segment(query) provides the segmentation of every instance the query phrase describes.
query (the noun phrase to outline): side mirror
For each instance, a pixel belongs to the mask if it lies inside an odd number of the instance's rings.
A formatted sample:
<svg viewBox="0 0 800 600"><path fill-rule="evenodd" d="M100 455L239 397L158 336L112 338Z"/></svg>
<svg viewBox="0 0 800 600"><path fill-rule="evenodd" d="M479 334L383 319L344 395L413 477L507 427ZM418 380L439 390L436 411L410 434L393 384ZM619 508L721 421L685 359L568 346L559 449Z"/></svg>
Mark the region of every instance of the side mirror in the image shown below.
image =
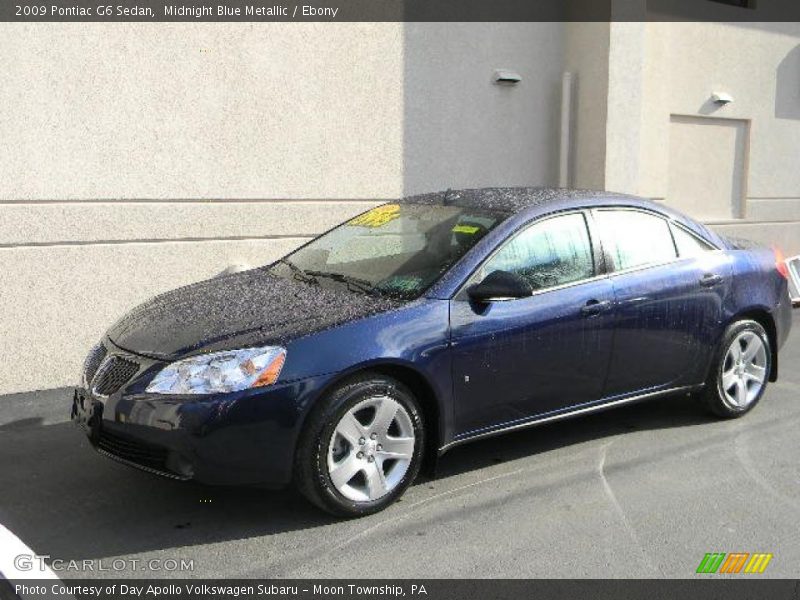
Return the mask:
<svg viewBox="0 0 800 600"><path fill-rule="evenodd" d="M492 272L479 283L469 286L466 291L470 299L475 302L481 303L522 298L527 297L532 295L532 287L524 279L517 275L510 272L499 270Z"/></svg>

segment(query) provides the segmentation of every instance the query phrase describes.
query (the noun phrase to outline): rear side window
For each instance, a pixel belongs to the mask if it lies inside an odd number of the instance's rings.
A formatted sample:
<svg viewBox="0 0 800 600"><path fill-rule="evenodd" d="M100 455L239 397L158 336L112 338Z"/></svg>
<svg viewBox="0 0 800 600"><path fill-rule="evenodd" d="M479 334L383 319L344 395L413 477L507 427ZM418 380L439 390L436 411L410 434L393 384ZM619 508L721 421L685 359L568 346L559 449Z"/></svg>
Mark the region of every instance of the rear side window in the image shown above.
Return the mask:
<svg viewBox="0 0 800 600"><path fill-rule="evenodd" d="M680 227L672 225L672 230L679 257L686 258L695 257L714 249L711 245Z"/></svg>
<svg viewBox="0 0 800 600"><path fill-rule="evenodd" d="M604 244L613 260L616 271L674 260L677 256L676 251L668 223L662 218L642 212L629 210L601 210L596 212L596 219L602 231Z"/></svg>
<svg viewBox="0 0 800 600"><path fill-rule="evenodd" d="M504 244L496 254L488 260L481 271L481 278L496 270L502 270L514 273L522 277L536 290L558 286L592 277L594 273L594 264L590 240L585 219L582 214L575 213L551 218L533 224Z"/></svg>

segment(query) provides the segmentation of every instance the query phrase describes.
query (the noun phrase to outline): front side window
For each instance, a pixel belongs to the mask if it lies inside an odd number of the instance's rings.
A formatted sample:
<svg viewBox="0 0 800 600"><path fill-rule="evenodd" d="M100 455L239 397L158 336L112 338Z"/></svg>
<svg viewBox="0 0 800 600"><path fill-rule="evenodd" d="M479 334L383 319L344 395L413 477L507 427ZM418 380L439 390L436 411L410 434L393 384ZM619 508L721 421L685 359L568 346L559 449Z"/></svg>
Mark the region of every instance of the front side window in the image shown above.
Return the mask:
<svg viewBox="0 0 800 600"><path fill-rule="evenodd" d="M546 219L528 227L503 245L497 253L485 263L480 272L479 280L495 270L502 270L516 274L528 282L534 291L566 284L592 277L595 273L591 243L585 219L582 214L575 213Z"/></svg>
<svg viewBox="0 0 800 600"><path fill-rule="evenodd" d="M274 265L270 271L279 276L298 279L326 287L345 288L355 292L409 299L419 296L485 235L506 217L506 213L488 209L441 205L407 204L385 204L358 216L316 239Z"/></svg>
<svg viewBox="0 0 800 600"><path fill-rule="evenodd" d="M660 217L642 212L630 210L600 210L595 213L595 218L602 232L604 245L613 260L616 271L674 260L677 256L671 233L667 221Z"/></svg>

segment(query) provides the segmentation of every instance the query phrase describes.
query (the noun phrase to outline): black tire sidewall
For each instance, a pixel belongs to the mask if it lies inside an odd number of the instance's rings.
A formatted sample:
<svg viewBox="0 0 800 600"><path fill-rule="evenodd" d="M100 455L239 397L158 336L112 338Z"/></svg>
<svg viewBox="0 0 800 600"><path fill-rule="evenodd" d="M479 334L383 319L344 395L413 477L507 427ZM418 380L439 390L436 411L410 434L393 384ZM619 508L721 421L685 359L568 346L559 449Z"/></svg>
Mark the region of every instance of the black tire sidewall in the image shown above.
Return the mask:
<svg viewBox="0 0 800 600"><path fill-rule="evenodd" d="M318 419L311 425L315 430L307 440L313 444L313 450L310 457L313 462L311 472L315 495L325 509L336 514L344 516L361 516L381 511L399 498L414 480L420 469L425 445L424 426L422 412L415 397L407 387L400 382L387 377L377 375L372 377L366 377L339 387L325 399ZM343 496L335 487L328 472L327 458L330 441L337 425L346 412L363 400L380 395L388 396L402 405L408 413L413 426L416 443L411 463L401 482L389 493L377 500L366 502L355 502Z"/></svg>
<svg viewBox="0 0 800 600"><path fill-rule="evenodd" d="M764 329L758 322L751 320L741 320L735 322L728 327L724 335L717 354L708 387L713 391L710 408L716 413L725 417L736 417L744 415L755 407L760 401L766 390L772 366L772 351L768 335ZM731 345L735 338L744 331L750 331L759 336L766 349L766 376L763 386L754 400L743 408L732 406L727 402L722 385L722 380L721 376L726 356Z"/></svg>

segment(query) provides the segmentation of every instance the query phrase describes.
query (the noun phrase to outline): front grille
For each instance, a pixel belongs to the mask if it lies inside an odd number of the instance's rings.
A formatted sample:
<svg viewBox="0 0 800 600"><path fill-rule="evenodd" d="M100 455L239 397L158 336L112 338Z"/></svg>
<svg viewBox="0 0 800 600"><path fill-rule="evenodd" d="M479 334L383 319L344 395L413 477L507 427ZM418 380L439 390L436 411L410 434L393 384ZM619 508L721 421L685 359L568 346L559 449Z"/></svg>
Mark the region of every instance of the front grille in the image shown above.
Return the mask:
<svg viewBox="0 0 800 600"><path fill-rule="evenodd" d="M101 342L92 348L85 360L83 370L86 383L90 384L98 368L106 356L107 354L107 350L103 344Z"/></svg>
<svg viewBox="0 0 800 600"><path fill-rule="evenodd" d="M110 356L100 367L96 375L93 391L100 395L107 396L115 393L134 376L139 369L139 364L118 356Z"/></svg>
<svg viewBox="0 0 800 600"><path fill-rule="evenodd" d="M97 447L109 454L140 466L160 471L167 471L165 466L169 452L165 448L111 433L105 429L101 429L97 443Z"/></svg>

